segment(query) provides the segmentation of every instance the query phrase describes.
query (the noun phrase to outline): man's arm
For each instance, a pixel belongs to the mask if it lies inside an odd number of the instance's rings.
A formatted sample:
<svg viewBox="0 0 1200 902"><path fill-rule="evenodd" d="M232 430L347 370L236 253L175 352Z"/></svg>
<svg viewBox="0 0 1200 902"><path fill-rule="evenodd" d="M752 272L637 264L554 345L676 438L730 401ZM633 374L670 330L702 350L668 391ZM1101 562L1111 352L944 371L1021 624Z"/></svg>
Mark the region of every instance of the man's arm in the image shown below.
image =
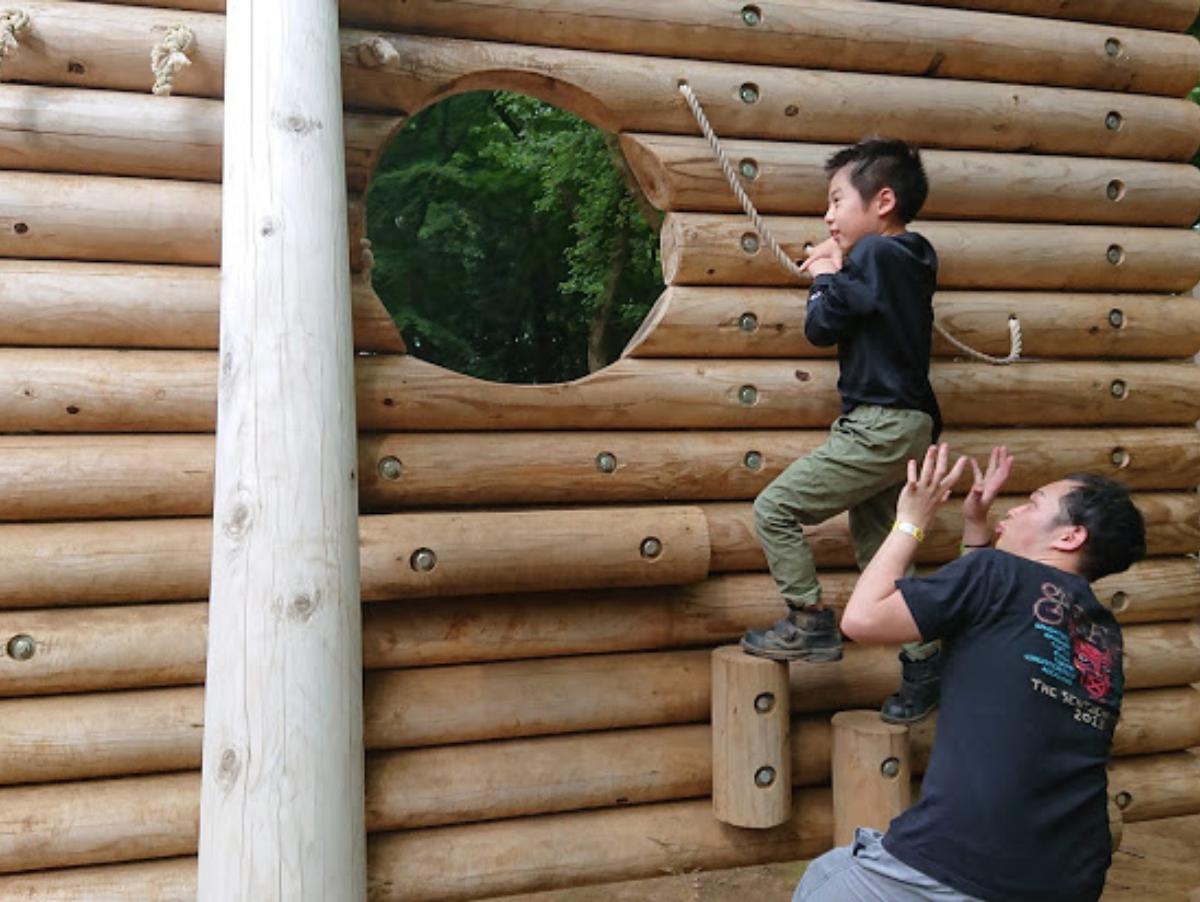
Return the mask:
<svg viewBox="0 0 1200 902"><path fill-rule="evenodd" d="M901 593L894 583L904 576L935 513L948 500L952 488L963 472L967 459L962 457L950 468L948 444L928 448L919 474L914 460L908 462L908 479L897 506L897 528L889 534L857 582L841 619L841 632L855 641L880 644L915 641L923 638Z"/></svg>

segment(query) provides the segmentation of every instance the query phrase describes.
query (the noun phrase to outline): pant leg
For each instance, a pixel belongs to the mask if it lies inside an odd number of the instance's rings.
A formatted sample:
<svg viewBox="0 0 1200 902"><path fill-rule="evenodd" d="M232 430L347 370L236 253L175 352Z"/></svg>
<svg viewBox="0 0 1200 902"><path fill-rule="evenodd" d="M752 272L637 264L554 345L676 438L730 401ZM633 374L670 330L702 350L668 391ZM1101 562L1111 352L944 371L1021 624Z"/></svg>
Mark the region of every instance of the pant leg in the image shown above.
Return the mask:
<svg viewBox="0 0 1200 902"><path fill-rule="evenodd" d="M910 434L925 425L926 445L932 420L919 411L893 411L873 406L862 406L835 421L826 442L792 464L758 495L754 504L755 527L776 585L790 608L797 609L820 603L820 589L812 553L802 527L820 523L869 499L883 489L901 482L913 442Z"/></svg>
<svg viewBox="0 0 1200 902"><path fill-rule="evenodd" d="M881 409L871 425L883 450L893 455L899 452L901 468L898 480L850 509L850 528L859 568L864 570L885 539L895 519L896 504L906 478L907 460L921 458L932 442L932 421L924 414L917 411ZM937 642L914 642L904 644L903 649L911 660L922 660L936 653L941 645ZM907 575L912 575L913 570L911 566Z"/></svg>
<svg viewBox="0 0 1200 902"><path fill-rule="evenodd" d="M896 505L904 483L900 483L889 487L849 510L850 528L859 568L863 570L874 556L890 531L895 520ZM940 641L929 642L907 642L901 647L911 660L922 660L936 653L940 648ZM910 565L905 575L912 576L915 572L915 567Z"/></svg>
<svg viewBox="0 0 1200 902"><path fill-rule="evenodd" d="M854 840L849 846L839 847L811 862L793 896L793 902L980 902L975 899L949 887L912 868L890 855L882 845L882 835L877 831L857 828Z"/></svg>

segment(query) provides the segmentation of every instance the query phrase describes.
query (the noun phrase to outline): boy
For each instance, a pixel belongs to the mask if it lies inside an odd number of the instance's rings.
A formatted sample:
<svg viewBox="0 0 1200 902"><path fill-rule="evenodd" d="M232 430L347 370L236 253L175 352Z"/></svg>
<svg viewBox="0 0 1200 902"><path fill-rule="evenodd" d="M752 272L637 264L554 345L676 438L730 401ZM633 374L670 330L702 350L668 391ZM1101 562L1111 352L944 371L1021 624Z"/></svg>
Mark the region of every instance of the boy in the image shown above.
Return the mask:
<svg viewBox="0 0 1200 902"><path fill-rule="evenodd" d="M848 510L858 567L865 567L889 532L908 459L921 457L941 431L940 411L928 378L937 257L929 241L905 228L924 204L929 186L916 148L897 140L867 139L832 155L824 168L830 177L827 222L831 237L816 247L801 267L814 276L808 299L805 334L815 346L838 345L842 412L825 443L791 465L757 497L754 506L756 528L772 574L789 610L786 617L768 629L748 631L741 644L749 654L780 660L837 661L842 657L841 639L832 611L823 606L813 558L802 529ZM937 706L939 661L937 643L911 643L902 650L902 690L884 703L882 717L893 722L915 722Z"/></svg>
<svg viewBox="0 0 1200 902"><path fill-rule="evenodd" d="M852 842L811 862L793 899L797 902L849 902L853 900L965 900L1082 902L1100 897L1111 858L1106 769L1123 693L1122 636L1113 615L1098 602L1089 583L1125 570L1146 554L1145 523L1124 486L1099 475L1073 474L1039 488L998 522L994 548L982 548L923 578L904 579L919 540L909 529L891 533L856 584L841 620L846 634L860 643L891 643L921 637L946 639L943 703L919 801L892 821L886 833L860 828ZM946 445L927 451L919 476L914 461L897 506L896 519L923 531L963 470L963 460L950 467ZM1000 448L968 497L977 514L964 530L964 541L982 544L987 535L987 510L1007 476L1010 461Z"/></svg>

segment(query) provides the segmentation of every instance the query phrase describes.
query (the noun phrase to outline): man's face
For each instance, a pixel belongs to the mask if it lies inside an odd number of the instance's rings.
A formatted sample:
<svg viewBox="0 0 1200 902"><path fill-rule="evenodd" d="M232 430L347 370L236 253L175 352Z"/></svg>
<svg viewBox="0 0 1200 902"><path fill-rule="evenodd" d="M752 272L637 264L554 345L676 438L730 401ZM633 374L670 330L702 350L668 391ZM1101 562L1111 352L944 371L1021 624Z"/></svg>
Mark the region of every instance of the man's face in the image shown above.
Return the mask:
<svg viewBox="0 0 1200 902"><path fill-rule="evenodd" d="M1067 480L1058 480L1034 491L1026 502L1011 509L996 527L996 548L1026 557L1032 557L1051 548L1052 544L1067 526L1061 504L1063 497L1076 488L1078 484Z"/></svg>
<svg viewBox="0 0 1200 902"><path fill-rule="evenodd" d="M886 216L880 215L880 199L886 194L890 197L890 191L882 191L870 200L864 200L849 179L853 164L848 164L831 176L828 192L828 208L824 218L831 236L844 254L848 253L862 236L870 234L882 234L890 224Z"/></svg>

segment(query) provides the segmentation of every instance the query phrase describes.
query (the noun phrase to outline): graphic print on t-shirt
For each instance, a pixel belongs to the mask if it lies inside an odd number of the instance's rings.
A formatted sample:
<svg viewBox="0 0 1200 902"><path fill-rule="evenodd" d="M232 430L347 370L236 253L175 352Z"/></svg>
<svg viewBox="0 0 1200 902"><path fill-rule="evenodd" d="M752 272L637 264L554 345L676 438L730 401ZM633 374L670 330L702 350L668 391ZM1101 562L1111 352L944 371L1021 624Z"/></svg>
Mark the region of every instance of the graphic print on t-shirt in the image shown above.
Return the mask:
<svg viewBox="0 0 1200 902"><path fill-rule="evenodd" d="M1030 677L1033 691L1072 707L1075 719L1101 730L1112 729L1123 689L1120 683L1121 638L1119 631L1097 624L1082 606L1074 602L1062 587L1052 582L1044 582L1032 609L1036 630L1047 642L1047 655L1024 654L1025 660L1038 666L1044 678Z"/></svg>

